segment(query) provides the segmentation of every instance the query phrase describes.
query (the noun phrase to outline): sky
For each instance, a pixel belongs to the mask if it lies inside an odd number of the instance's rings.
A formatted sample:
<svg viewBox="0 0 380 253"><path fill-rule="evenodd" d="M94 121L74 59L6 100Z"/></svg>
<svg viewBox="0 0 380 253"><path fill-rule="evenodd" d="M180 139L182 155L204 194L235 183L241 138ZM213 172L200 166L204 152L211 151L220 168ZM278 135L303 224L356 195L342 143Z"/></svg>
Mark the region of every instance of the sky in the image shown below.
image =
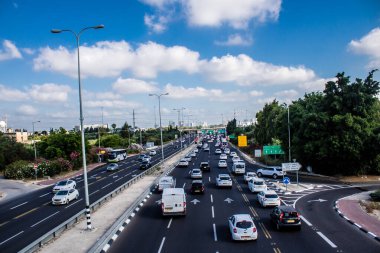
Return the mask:
<svg viewBox="0 0 380 253"><path fill-rule="evenodd" d="M78 33L84 28L104 24L104 29L89 29L81 33L79 40L83 113L84 124L115 123L119 128L125 121L132 125L134 109L136 127L149 128L159 123L158 108L158 98L149 94L170 94L161 96L162 125L166 126L171 121L179 121L176 109L183 108L181 118L186 122L217 124L225 123L235 116L237 120L252 119L265 104L275 100L289 104L311 92L322 91L326 82L334 79L337 73L345 72L353 81L357 78L365 78L370 70L380 67L380 0L355 1L339 0L306 1L302 0L137 0L117 1L83 0L79 1L23 0L0 0L0 116L0 120L7 119L8 127L30 129L36 120L35 131L63 127L69 130L79 123L79 95L76 38L72 32L50 33L51 29L66 29ZM380 81L380 75L377 71L374 78Z"/></svg>

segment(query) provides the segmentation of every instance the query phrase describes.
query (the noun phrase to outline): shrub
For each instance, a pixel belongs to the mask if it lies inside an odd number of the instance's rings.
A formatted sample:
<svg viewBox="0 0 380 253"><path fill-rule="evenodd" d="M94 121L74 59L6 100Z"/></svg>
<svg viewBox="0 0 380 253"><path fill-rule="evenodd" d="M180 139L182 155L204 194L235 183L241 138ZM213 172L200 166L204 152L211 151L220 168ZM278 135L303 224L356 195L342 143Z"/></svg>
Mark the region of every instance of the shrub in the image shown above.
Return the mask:
<svg viewBox="0 0 380 253"><path fill-rule="evenodd" d="M371 196L372 200L376 201L380 201L380 189L372 193L370 193L370 198Z"/></svg>
<svg viewBox="0 0 380 253"><path fill-rule="evenodd" d="M27 161L20 160L14 162L5 167L4 177L8 179L20 179L29 178L35 176L35 172L33 168L33 164Z"/></svg>

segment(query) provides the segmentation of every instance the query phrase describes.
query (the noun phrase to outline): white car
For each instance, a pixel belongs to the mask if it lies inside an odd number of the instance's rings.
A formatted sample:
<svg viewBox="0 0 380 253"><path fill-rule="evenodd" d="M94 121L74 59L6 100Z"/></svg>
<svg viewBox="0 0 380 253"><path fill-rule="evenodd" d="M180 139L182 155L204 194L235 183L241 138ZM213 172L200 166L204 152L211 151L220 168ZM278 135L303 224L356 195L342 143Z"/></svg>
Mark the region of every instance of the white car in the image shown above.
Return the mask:
<svg viewBox="0 0 380 253"><path fill-rule="evenodd" d="M197 153L200 151L197 149L196 149L192 152Z"/></svg>
<svg viewBox="0 0 380 253"><path fill-rule="evenodd" d="M239 163L234 163L232 167L232 172L236 174L244 174L245 172L245 163L241 163L237 162Z"/></svg>
<svg viewBox="0 0 380 253"><path fill-rule="evenodd" d="M229 148L225 148L224 151L225 154L230 154L230 149Z"/></svg>
<svg viewBox="0 0 380 253"><path fill-rule="evenodd" d="M232 159L233 162L236 162L240 160L240 157L236 156L233 156Z"/></svg>
<svg viewBox="0 0 380 253"><path fill-rule="evenodd" d="M255 172L246 172L246 174L244 176L244 181L247 182L254 178L254 177L258 177L257 176Z"/></svg>
<svg viewBox="0 0 380 253"><path fill-rule="evenodd" d="M179 167L188 167L189 163L186 159L181 159L178 164Z"/></svg>
<svg viewBox="0 0 380 253"><path fill-rule="evenodd" d="M188 155L183 158L189 162L191 162L192 159L190 155Z"/></svg>
<svg viewBox="0 0 380 253"><path fill-rule="evenodd" d="M223 160L227 160L227 155L225 154L220 154L220 155L219 159Z"/></svg>
<svg viewBox="0 0 380 253"><path fill-rule="evenodd" d="M231 216L228 220L229 225L229 229L231 233L231 236L233 240L256 240L258 236L257 230L252 218L249 214L236 214Z"/></svg>
<svg viewBox="0 0 380 253"><path fill-rule="evenodd" d="M197 154L195 152L191 152L193 153L190 153L190 157L196 157Z"/></svg>
<svg viewBox="0 0 380 253"><path fill-rule="evenodd" d="M280 204L280 199L276 192L272 190L265 190L267 191L262 191L257 194L257 199L260 204L264 207L269 206L279 206Z"/></svg>
<svg viewBox="0 0 380 253"><path fill-rule="evenodd" d="M232 188L232 181L231 177L227 174L219 174L216 179L216 185L219 187L228 187Z"/></svg>
<svg viewBox="0 0 380 253"><path fill-rule="evenodd" d="M219 160L218 165L219 168L227 168L227 162L224 160Z"/></svg>
<svg viewBox="0 0 380 253"><path fill-rule="evenodd" d="M285 175L283 171L282 172L282 167L270 167L266 168L261 168L257 170L257 173L258 177L267 176L273 177L275 179L280 176L284 176Z"/></svg>
<svg viewBox="0 0 380 253"><path fill-rule="evenodd" d="M233 151L234 152L230 152L230 155L229 153L230 157L238 156L237 155L237 153Z"/></svg>
<svg viewBox="0 0 380 253"><path fill-rule="evenodd" d="M57 182L55 186L53 187L52 191L55 193L62 190L68 190L75 189L76 185L76 182L73 180L62 180L64 181Z"/></svg>
<svg viewBox="0 0 380 253"><path fill-rule="evenodd" d="M251 192L257 192L266 191L267 189L267 185L266 185L264 180L260 178L252 178L248 183L248 187Z"/></svg>
<svg viewBox="0 0 380 253"><path fill-rule="evenodd" d="M190 173L191 178L194 179L201 179L202 177L202 171L199 169L192 169Z"/></svg>
<svg viewBox="0 0 380 253"><path fill-rule="evenodd" d="M156 151L155 150L151 150L149 153L150 156L152 156L156 155Z"/></svg>
<svg viewBox="0 0 380 253"><path fill-rule="evenodd" d="M223 152L219 149L216 149L215 152L215 154L221 154Z"/></svg>
<svg viewBox="0 0 380 253"><path fill-rule="evenodd" d="M78 199L79 195L79 194L78 190L74 189L69 189L71 190L61 190L56 193L52 199L52 204L54 205L69 204L69 202L75 199Z"/></svg>

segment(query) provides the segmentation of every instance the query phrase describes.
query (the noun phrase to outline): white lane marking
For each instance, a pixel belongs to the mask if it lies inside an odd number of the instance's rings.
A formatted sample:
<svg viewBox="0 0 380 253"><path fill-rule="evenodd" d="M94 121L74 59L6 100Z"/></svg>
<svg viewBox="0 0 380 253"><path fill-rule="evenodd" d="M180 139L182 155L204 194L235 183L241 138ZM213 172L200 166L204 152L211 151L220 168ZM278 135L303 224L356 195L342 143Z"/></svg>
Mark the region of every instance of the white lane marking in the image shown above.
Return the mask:
<svg viewBox="0 0 380 253"><path fill-rule="evenodd" d="M211 182L211 178L209 176L209 182Z"/></svg>
<svg viewBox="0 0 380 253"><path fill-rule="evenodd" d="M309 226L313 226L312 225L307 219L302 216L299 217Z"/></svg>
<svg viewBox="0 0 380 253"><path fill-rule="evenodd" d="M117 179L113 182L116 182L122 179L124 177L121 177Z"/></svg>
<svg viewBox="0 0 380 253"><path fill-rule="evenodd" d="M165 237L163 237L163 239L161 243L159 248L158 253L160 253L164 244L165 240Z"/></svg>
<svg viewBox="0 0 380 253"><path fill-rule="evenodd" d="M171 218L168 224L167 229L169 229L172 222L172 218Z"/></svg>
<svg viewBox="0 0 380 253"><path fill-rule="evenodd" d="M11 208L10 207L11 210L23 205L29 202L25 202L23 203L18 205Z"/></svg>
<svg viewBox="0 0 380 253"><path fill-rule="evenodd" d="M48 219L53 216L59 213L61 211L58 211L49 216L38 222L31 226L32 227L33 227Z"/></svg>
<svg viewBox="0 0 380 253"><path fill-rule="evenodd" d="M96 177L97 174L95 174L90 177Z"/></svg>
<svg viewBox="0 0 380 253"><path fill-rule="evenodd" d="M338 247L331 241L322 233L318 231L317 234L323 238L331 247L336 248Z"/></svg>
<svg viewBox="0 0 380 253"><path fill-rule="evenodd" d="M184 183L182 188L184 188L186 184L186 182Z"/></svg>
<svg viewBox="0 0 380 253"><path fill-rule="evenodd" d="M215 241L217 241L217 237L216 228L215 224L213 224L214 238Z"/></svg>
<svg viewBox="0 0 380 253"><path fill-rule="evenodd" d="M211 203L213 203L213 195L211 194L210 193Z"/></svg>
<svg viewBox="0 0 380 253"><path fill-rule="evenodd" d="M77 183L84 181L84 179L77 181Z"/></svg>
<svg viewBox="0 0 380 253"><path fill-rule="evenodd" d="M111 245L107 244L103 247L103 251L106 252L107 252L110 247L110 246Z"/></svg>
<svg viewBox="0 0 380 253"><path fill-rule="evenodd" d="M0 243L0 245L1 245L12 239L17 236L25 232L23 231L22 231L17 234L7 239Z"/></svg>
<svg viewBox="0 0 380 253"><path fill-rule="evenodd" d="M111 185L113 183L110 183L106 185L101 188L102 189L103 189Z"/></svg>
<svg viewBox="0 0 380 253"><path fill-rule="evenodd" d="M66 210L68 208L75 204L79 203L83 198L80 199L65 207Z"/></svg>
<svg viewBox="0 0 380 253"><path fill-rule="evenodd" d="M40 196L38 197L43 197L52 193L50 192L47 193Z"/></svg>
<svg viewBox="0 0 380 253"><path fill-rule="evenodd" d="M100 190L96 190L94 191L90 194L89 195L90 197L93 193L94 194Z"/></svg>
<svg viewBox="0 0 380 253"><path fill-rule="evenodd" d="M212 205L212 218L214 218L214 207Z"/></svg>

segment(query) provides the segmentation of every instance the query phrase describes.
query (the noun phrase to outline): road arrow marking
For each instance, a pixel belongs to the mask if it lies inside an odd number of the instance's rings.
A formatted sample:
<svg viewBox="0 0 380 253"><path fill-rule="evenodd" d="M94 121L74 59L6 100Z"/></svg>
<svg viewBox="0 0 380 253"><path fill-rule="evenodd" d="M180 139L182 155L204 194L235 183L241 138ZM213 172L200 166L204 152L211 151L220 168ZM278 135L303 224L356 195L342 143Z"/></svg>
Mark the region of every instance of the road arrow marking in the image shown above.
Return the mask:
<svg viewBox="0 0 380 253"><path fill-rule="evenodd" d="M230 204L233 200L229 198L226 198L228 199L223 200L229 203Z"/></svg>
<svg viewBox="0 0 380 253"><path fill-rule="evenodd" d="M323 199L318 199L316 200L310 200L307 202L323 202L328 201Z"/></svg>
<svg viewBox="0 0 380 253"><path fill-rule="evenodd" d="M200 202L199 200L195 199L191 201L194 205L195 205Z"/></svg>

